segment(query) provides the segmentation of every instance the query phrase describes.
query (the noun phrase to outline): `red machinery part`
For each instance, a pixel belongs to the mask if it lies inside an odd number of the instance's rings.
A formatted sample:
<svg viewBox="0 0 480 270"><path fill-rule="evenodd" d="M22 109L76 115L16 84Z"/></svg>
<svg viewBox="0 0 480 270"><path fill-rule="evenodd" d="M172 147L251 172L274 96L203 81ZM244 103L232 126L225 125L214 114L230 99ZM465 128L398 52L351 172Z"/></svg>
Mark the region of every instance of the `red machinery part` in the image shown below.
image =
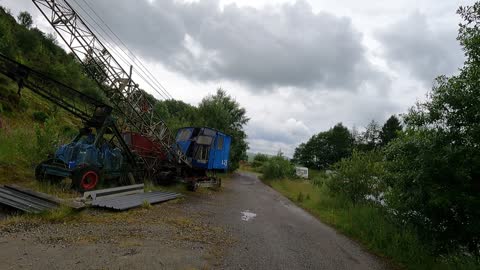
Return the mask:
<svg viewBox="0 0 480 270"><path fill-rule="evenodd" d="M142 157L155 157L162 160L167 160L167 155L162 149L161 145L152 141L148 138L138 133L134 132L124 132L123 135L125 141L132 151Z"/></svg>
<svg viewBox="0 0 480 270"><path fill-rule="evenodd" d="M99 181L99 175L94 171L87 171L82 177L80 184L83 190L88 191L96 188L97 185Z"/></svg>

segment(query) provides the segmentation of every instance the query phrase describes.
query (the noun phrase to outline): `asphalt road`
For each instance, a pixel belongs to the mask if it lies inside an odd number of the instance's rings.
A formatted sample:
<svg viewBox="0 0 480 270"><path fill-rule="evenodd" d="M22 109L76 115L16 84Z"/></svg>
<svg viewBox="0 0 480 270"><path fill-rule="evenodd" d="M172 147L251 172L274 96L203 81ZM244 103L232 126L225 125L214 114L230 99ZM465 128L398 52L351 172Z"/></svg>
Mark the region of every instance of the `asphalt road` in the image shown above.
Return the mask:
<svg viewBox="0 0 480 270"><path fill-rule="evenodd" d="M223 192L206 208L211 212L213 217L231 233L236 242L226 253L222 263L218 265L218 269L372 269L386 269L385 265L381 260L365 251L361 246L324 224L271 188L265 185L252 174L242 173L236 175L225 187Z"/></svg>

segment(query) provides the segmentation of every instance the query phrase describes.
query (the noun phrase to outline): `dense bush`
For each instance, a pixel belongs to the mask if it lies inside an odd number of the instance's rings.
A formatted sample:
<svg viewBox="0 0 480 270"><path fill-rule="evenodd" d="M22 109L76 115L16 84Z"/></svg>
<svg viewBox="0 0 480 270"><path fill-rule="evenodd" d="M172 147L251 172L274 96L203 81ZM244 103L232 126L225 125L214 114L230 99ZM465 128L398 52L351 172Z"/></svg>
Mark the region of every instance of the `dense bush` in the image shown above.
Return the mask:
<svg viewBox="0 0 480 270"><path fill-rule="evenodd" d="M255 168L260 168L267 160L268 162L269 157L268 156L264 154L259 153L255 155L252 163L252 167Z"/></svg>
<svg viewBox="0 0 480 270"><path fill-rule="evenodd" d="M46 122L49 117L48 116L45 112L39 111L37 111L32 114L34 120L38 122L42 123Z"/></svg>
<svg viewBox="0 0 480 270"><path fill-rule="evenodd" d="M32 128L31 123L16 123L15 128L0 130L0 163L24 167L25 168L31 168L32 164L33 166L46 159L48 155L53 153L58 146L67 142L71 139L61 132L60 133L59 122L53 118L47 120L43 126L37 124Z"/></svg>
<svg viewBox="0 0 480 270"><path fill-rule="evenodd" d="M394 208L402 220L415 225L424 237L428 237L443 251L461 246L477 254L480 249L480 104L480 72L480 3L476 3L473 7L460 8L459 13L467 23L460 27L459 39L464 49L467 59L459 74L448 78L444 76L438 78L428 101L417 105L405 116L406 133L388 146L387 151L389 177L388 182L391 187L388 197L389 206Z"/></svg>
<svg viewBox="0 0 480 270"><path fill-rule="evenodd" d="M268 180L281 179L294 176L295 170L294 165L290 163L290 161L286 159L282 156L276 156L271 158L263 164L262 169L263 177Z"/></svg>
<svg viewBox="0 0 480 270"><path fill-rule="evenodd" d="M334 165L335 174L334 172L326 183L330 191L334 194L340 194L346 197L354 203L365 201L368 199L379 200L385 188L382 180L385 174L383 158L383 154L379 151L374 150L369 152L364 152L354 151L350 158L343 159Z"/></svg>
<svg viewBox="0 0 480 270"><path fill-rule="evenodd" d="M45 159L49 154L53 154L56 148L65 140L64 135L60 133L59 123L53 118L46 120L45 124L41 127L35 124L35 133L36 139L35 154L32 153L33 156L38 157L38 160Z"/></svg>

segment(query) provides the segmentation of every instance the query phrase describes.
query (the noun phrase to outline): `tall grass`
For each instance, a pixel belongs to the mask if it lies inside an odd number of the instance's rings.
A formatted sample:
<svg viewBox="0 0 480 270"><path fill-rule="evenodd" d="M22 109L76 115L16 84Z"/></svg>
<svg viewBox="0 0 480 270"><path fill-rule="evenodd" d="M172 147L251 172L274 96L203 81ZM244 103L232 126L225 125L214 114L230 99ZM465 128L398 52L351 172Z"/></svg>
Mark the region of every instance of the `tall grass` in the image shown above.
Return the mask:
<svg viewBox="0 0 480 270"><path fill-rule="evenodd" d="M383 209L371 204L353 204L349 201L337 196L332 198L325 185L313 185L310 181L290 180L285 179L268 182L271 186L302 207L318 217L324 222L331 225L344 234L360 242L373 252L381 256L389 258L395 266L405 267L409 269L480 269L478 258L460 254L456 254L440 257L434 256L429 246L421 241L413 229L396 223L388 219ZM297 199L302 196L302 200Z"/></svg>
<svg viewBox="0 0 480 270"><path fill-rule="evenodd" d="M0 164L31 165L39 162L45 159L49 153L53 153L56 147L62 143L66 142L68 139L60 134L57 121L54 118L42 125L30 122L20 123L16 123L13 127L0 131Z"/></svg>

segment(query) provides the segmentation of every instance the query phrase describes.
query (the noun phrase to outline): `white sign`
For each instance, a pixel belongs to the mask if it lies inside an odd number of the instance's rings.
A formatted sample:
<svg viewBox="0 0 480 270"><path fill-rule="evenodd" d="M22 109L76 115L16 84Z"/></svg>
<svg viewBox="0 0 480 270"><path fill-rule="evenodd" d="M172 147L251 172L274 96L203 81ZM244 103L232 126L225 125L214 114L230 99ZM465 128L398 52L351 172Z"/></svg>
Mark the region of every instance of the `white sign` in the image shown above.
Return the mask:
<svg viewBox="0 0 480 270"><path fill-rule="evenodd" d="M308 178L308 168L304 167L295 167L296 171L296 175L299 177L304 178Z"/></svg>

